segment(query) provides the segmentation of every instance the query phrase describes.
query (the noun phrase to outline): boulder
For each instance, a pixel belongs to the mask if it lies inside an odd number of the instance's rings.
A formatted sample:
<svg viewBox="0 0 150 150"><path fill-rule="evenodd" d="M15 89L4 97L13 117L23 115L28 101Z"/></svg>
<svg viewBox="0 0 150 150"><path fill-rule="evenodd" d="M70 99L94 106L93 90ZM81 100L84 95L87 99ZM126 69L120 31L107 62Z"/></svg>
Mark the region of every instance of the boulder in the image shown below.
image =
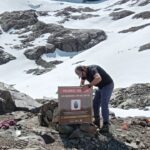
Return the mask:
<svg viewBox="0 0 150 150"><path fill-rule="evenodd" d="M52 52L54 51L54 48L52 48L51 49L52 45L54 45L54 47L59 49L63 51L70 52L75 52L85 50L90 48L94 46L102 41L106 40L107 37L104 31L100 30L95 30L89 29L91 30L85 29L81 30L76 29L72 29L64 28L63 26L54 24L46 24L41 22L37 22L32 28L32 33L25 39L21 42L25 44L34 40L43 34L48 33L50 33L50 36L48 37L48 41L49 46L47 46L48 49L50 45L50 47L51 53ZM37 54L37 50L31 50L31 49L26 51L25 54L29 59L36 59L40 57L40 55L42 55L45 50L45 47L44 50L43 49L41 53L41 49Z"/></svg>
<svg viewBox="0 0 150 150"><path fill-rule="evenodd" d="M71 29L67 29L65 28L61 30L58 32L53 33L55 34L50 35L48 39L48 43L55 45L55 47L61 50L68 52L76 52L88 49L94 46L100 42L106 39L107 37L104 31L100 30L85 30Z"/></svg>
<svg viewBox="0 0 150 150"><path fill-rule="evenodd" d="M6 113L14 111L16 108L15 103L12 98L10 92L2 89L1 87L0 89L0 115Z"/></svg>
<svg viewBox="0 0 150 150"><path fill-rule="evenodd" d="M52 100L48 102L47 102L43 105L42 106L39 112L38 116L40 125L43 126L48 126L52 124L53 120L56 120L53 118L57 117L58 113L59 112L56 112L57 107L58 109L58 103L56 101Z"/></svg>
<svg viewBox="0 0 150 150"><path fill-rule="evenodd" d="M6 109L11 111L12 109L12 111L15 110L15 107L18 111L19 109L23 110L27 110L28 111L41 106L42 105L29 96L25 94L20 92L13 88L14 87L0 82L0 86L1 94L0 98L4 99L5 101L9 103L8 105L7 103Z"/></svg>
<svg viewBox="0 0 150 150"><path fill-rule="evenodd" d="M17 29L26 28L27 26L35 24L38 20L37 21L37 16L35 12L36 11L30 10L26 10L28 11L20 11L6 12L2 13L0 18L0 22L2 29L6 32L10 29L12 28Z"/></svg>
<svg viewBox="0 0 150 150"><path fill-rule="evenodd" d="M12 55L8 53L1 49L0 50L0 65L5 64L12 60L16 59L17 58Z"/></svg>
<svg viewBox="0 0 150 150"><path fill-rule="evenodd" d="M29 49L24 52L24 54L28 59L35 60L39 59L42 55L47 53L51 53L55 51L55 46L51 44L47 44L46 46L40 46L36 47L33 49Z"/></svg>

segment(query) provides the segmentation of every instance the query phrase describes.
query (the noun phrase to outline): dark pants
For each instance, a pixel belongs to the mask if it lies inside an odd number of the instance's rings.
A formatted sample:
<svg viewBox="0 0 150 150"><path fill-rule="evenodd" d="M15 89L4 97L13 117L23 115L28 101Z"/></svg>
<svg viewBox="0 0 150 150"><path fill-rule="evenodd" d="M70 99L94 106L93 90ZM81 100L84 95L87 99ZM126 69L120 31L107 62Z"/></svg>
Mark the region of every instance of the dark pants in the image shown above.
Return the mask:
<svg viewBox="0 0 150 150"><path fill-rule="evenodd" d="M95 96L93 102L93 107L94 115L95 119L100 119L100 105L101 107L101 111L103 119L103 122L109 122L109 110L108 106L111 95L114 87L114 83L110 83L112 84L109 84L105 86L101 89L98 88L95 93Z"/></svg>

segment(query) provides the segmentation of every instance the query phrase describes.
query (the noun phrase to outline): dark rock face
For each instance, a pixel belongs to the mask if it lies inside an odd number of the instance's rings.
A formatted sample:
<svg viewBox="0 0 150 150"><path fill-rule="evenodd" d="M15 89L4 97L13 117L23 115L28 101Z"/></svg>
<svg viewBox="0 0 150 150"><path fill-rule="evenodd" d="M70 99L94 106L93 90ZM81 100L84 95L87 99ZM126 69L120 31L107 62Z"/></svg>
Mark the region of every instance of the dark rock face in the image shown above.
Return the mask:
<svg viewBox="0 0 150 150"><path fill-rule="evenodd" d="M78 13L85 12L91 12L98 11L93 9L92 9L88 7L82 8L77 8L79 9L71 7L67 7L59 11L54 15L59 16L67 16L71 14L69 13L73 13L78 12Z"/></svg>
<svg viewBox="0 0 150 150"><path fill-rule="evenodd" d="M150 26L150 23L146 24L140 26L132 27L128 29L120 31L118 32L121 33L126 33L131 32L135 32L148 26Z"/></svg>
<svg viewBox="0 0 150 150"><path fill-rule="evenodd" d="M99 10L95 10L88 7L82 8L78 8L78 9L71 7L67 7L59 11L54 15L57 16L63 16L64 19L61 21L58 22L60 23L64 23L65 21L69 21L69 19L78 20L76 19L80 20L83 20L94 17L98 17L99 15L86 14L88 13L86 12L92 12L97 11ZM74 13L77 12L82 14L80 15L75 15L77 16L73 15L70 14ZM85 12L87 13L84 13Z"/></svg>
<svg viewBox="0 0 150 150"><path fill-rule="evenodd" d="M53 34L58 32L62 30L63 30L64 27L60 25L52 24L46 24L42 22L38 21L37 23L32 26L31 31L34 32L29 35L28 36L26 39L22 40L23 45L24 44L28 44L27 43L32 41L39 37L43 34L48 33Z"/></svg>
<svg viewBox="0 0 150 150"><path fill-rule="evenodd" d="M55 51L55 46L51 44L46 45L48 46L39 46L34 49L30 49L25 51L24 54L28 59L35 60L39 59L41 56L42 55L47 53L51 53Z"/></svg>
<svg viewBox="0 0 150 150"><path fill-rule="evenodd" d="M148 44L145 44L141 46L140 45L139 51L150 50L150 43L146 43Z"/></svg>
<svg viewBox="0 0 150 150"><path fill-rule="evenodd" d="M20 109L29 110L33 108L41 106L40 105L40 104L34 100L34 99L27 95L23 93L21 93L15 89L13 87L0 82L0 109L1 107L3 111L2 111L3 113L13 111L16 109Z"/></svg>
<svg viewBox="0 0 150 150"><path fill-rule="evenodd" d="M64 51L71 52L75 52L85 50L90 48L94 46L107 38L107 37L104 31L100 30L86 30L70 29L64 28L64 27L60 25L50 24L46 24L39 22L38 23L34 25L32 29L33 33L29 35L27 39L21 41L25 44L26 43L34 40L42 34L46 33L50 33L51 34L48 39L48 43L54 45L56 49L57 48ZM26 50L25 54L28 58L30 57L30 59L38 59L36 58L40 56L38 55L35 56L36 50L32 50L34 51L32 54L31 50L27 51ZM34 55L33 57L28 56L30 55Z"/></svg>
<svg viewBox="0 0 150 150"><path fill-rule="evenodd" d="M126 17L132 14L134 14L134 12L127 10L121 10L123 11L113 12L109 15L111 16L113 20L118 20Z"/></svg>
<svg viewBox="0 0 150 150"><path fill-rule="evenodd" d="M104 31L98 30L75 30L65 29L65 28L61 30L60 29L59 33L56 33L50 36L49 35L48 42L55 45L55 47L64 51L71 52L75 52L84 50L88 49L102 41L106 39L106 35Z"/></svg>
<svg viewBox="0 0 150 150"><path fill-rule="evenodd" d="M10 29L12 28L17 29L19 29L27 27L27 26L35 24L38 20L37 19L37 15L36 17L35 11L29 10L27 11L19 11L9 12L5 12L2 14L1 15L0 22L2 29L6 32Z"/></svg>
<svg viewBox="0 0 150 150"><path fill-rule="evenodd" d="M12 55L5 52L1 49L0 50L0 65L4 64L12 60L16 59L16 57L12 56Z"/></svg>
<svg viewBox="0 0 150 150"><path fill-rule="evenodd" d="M12 98L10 92L5 90L0 87L0 114L2 114L14 111L16 108L15 103Z"/></svg>
<svg viewBox="0 0 150 150"><path fill-rule="evenodd" d="M146 84L135 84L130 87L126 88L122 88L114 90L111 101L110 102L112 106L113 107L124 108L122 109L137 108L144 109L145 107L150 106L150 84L148 83Z"/></svg>
<svg viewBox="0 0 150 150"><path fill-rule="evenodd" d="M150 3L150 0L142 0L144 1L140 2L139 6L145 6Z"/></svg>
<svg viewBox="0 0 150 150"><path fill-rule="evenodd" d="M150 11L144 11L146 12L142 12L133 16L133 19L140 19L138 18L146 19L150 19Z"/></svg>
<svg viewBox="0 0 150 150"><path fill-rule="evenodd" d="M2 30L0 28L0 34L2 34Z"/></svg>

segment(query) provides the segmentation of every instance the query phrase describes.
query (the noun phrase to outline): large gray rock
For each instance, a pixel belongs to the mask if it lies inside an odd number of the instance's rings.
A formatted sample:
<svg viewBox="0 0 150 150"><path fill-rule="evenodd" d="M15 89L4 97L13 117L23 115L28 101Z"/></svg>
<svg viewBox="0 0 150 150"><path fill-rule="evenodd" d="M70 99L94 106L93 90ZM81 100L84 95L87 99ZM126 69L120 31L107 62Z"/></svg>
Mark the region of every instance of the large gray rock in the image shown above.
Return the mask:
<svg viewBox="0 0 150 150"><path fill-rule="evenodd" d="M52 122L57 122L55 121L56 119L57 114L58 116L58 112L56 112L58 107L58 103L53 100L52 100L48 102L47 102L43 105L42 106L40 109L38 116L39 122L41 126L47 126L51 125Z"/></svg>
<svg viewBox="0 0 150 150"><path fill-rule="evenodd" d="M18 91L11 86L0 82L0 89L1 91L5 91L5 96L6 96L8 97L4 97L0 96L3 99L8 101L9 102L10 102L10 107L11 109L9 110L14 110L15 107L16 106L16 109L30 110L40 106L42 105L29 96L25 94ZM9 105L7 105L6 108L9 107ZM14 102L15 104L15 105L14 107Z"/></svg>
<svg viewBox="0 0 150 150"><path fill-rule="evenodd" d="M76 51L74 52L85 50L90 48L94 46L107 38L107 37L104 31L100 30L84 30L72 29L64 28L63 26L54 24L46 24L41 22L37 22L32 28L32 33L26 39L22 40L22 44L23 42L24 44L30 42L34 40L43 34L48 33L50 33L50 35L48 39L48 43L53 45L56 47L54 48L59 48L60 50L67 51ZM39 57L39 54L38 56L35 57ZM32 59L35 58L34 56ZM30 53L32 53L31 50Z"/></svg>
<svg viewBox="0 0 150 150"><path fill-rule="evenodd" d="M30 49L25 51L24 54L28 59L35 60L39 59L41 56L42 55L45 53L45 54L48 53L53 53L55 50L55 46L51 44L47 44L47 46L40 46L33 48L35 49Z"/></svg>
<svg viewBox="0 0 150 150"><path fill-rule="evenodd" d="M125 10L121 10L123 11L113 12L109 15L111 16L113 20L118 20L126 17L132 14L134 14L134 12L133 11Z"/></svg>
<svg viewBox="0 0 150 150"><path fill-rule="evenodd" d="M1 49L0 50L0 65L5 64L10 61L16 59L16 57L15 57L10 54L6 52Z"/></svg>
<svg viewBox="0 0 150 150"><path fill-rule="evenodd" d="M9 91L7 91L0 87L0 114L4 114L5 113L14 111L16 109L15 102L13 100Z"/></svg>
<svg viewBox="0 0 150 150"><path fill-rule="evenodd" d="M64 27L56 24L46 24L42 22L38 21L37 23L33 25L31 29L32 33L28 35L29 36L21 41L23 44L27 44L29 42L33 41L37 38L41 36L43 34L48 33L53 34L53 33L61 31L63 28Z"/></svg>
<svg viewBox="0 0 150 150"><path fill-rule="evenodd" d="M48 37L48 42L55 45L55 47L61 50L69 52L76 52L88 49L94 46L107 38L107 37L104 31L100 30L86 30L68 29L64 28L58 32L56 32Z"/></svg>
<svg viewBox="0 0 150 150"><path fill-rule="evenodd" d="M4 31L6 32L10 29L12 28L17 29L19 29L27 27L27 26L35 24L38 20L37 19L37 14L36 16L35 11L31 10L26 10L28 11L20 11L8 12L4 12L4 13L0 15L1 16L0 21L1 26Z"/></svg>

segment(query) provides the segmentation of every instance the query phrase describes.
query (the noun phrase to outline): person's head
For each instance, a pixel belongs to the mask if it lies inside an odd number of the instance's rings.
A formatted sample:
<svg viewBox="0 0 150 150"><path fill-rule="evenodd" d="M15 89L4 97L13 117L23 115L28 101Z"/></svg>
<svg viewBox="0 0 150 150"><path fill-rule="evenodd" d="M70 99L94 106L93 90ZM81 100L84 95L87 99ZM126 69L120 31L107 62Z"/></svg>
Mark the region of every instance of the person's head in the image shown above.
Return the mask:
<svg viewBox="0 0 150 150"><path fill-rule="evenodd" d="M75 73L80 77L78 78L86 79L86 76L87 66L80 66L82 65L78 66L75 68Z"/></svg>

